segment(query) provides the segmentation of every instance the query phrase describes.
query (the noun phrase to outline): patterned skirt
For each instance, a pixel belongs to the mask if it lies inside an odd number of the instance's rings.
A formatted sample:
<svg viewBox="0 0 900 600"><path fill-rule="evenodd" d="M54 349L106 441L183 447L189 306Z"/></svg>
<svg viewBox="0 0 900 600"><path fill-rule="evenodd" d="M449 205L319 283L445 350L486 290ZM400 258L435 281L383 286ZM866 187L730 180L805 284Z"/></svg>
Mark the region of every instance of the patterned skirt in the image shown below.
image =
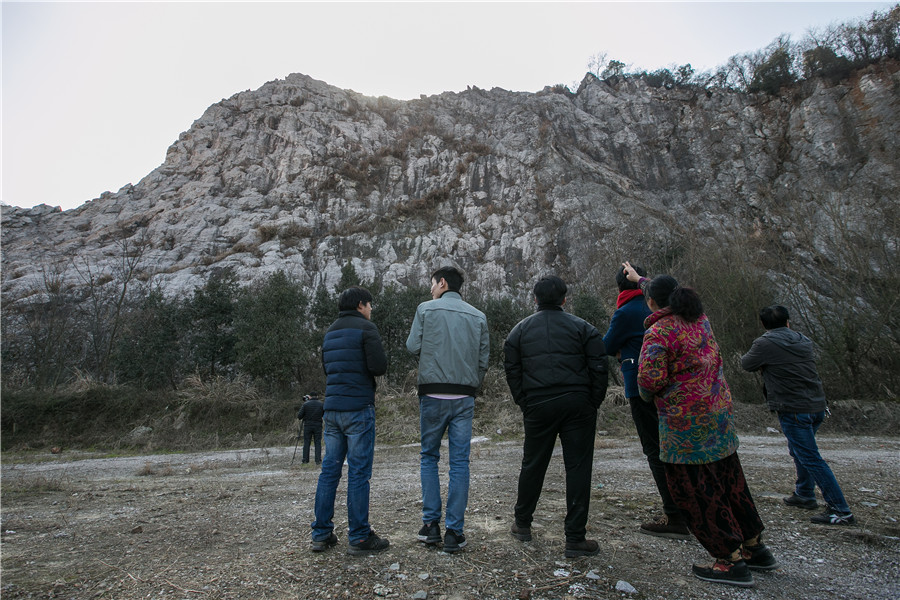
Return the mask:
<svg viewBox="0 0 900 600"><path fill-rule="evenodd" d="M665 464L668 487L673 499L687 523L690 530L705 549L715 558L727 558L746 541L758 536L764 528L747 485L738 456L736 452L723 459L707 464Z"/></svg>

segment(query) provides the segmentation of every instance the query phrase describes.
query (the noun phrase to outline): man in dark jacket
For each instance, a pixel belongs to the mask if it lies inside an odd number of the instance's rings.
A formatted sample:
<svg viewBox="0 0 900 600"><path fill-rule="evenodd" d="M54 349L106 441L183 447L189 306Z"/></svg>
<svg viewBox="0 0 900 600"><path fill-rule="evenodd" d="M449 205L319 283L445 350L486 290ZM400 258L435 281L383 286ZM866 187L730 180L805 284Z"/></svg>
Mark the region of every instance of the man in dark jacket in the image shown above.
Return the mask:
<svg viewBox="0 0 900 600"><path fill-rule="evenodd" d="M304 402L298 412L297 417L303 424L303 444L302 463L308 464L310 457L310 445L314 440L315 448L315 462L318 466L321 462L321 443L323 423L324 404L314 395L308 395L304 397Z"/></svg>
<svg viewBox="0 0 900 600"><path fill-rule="evenodd" d="M769 408L777 414L797 471L797 479L794 493L783 500L787 505L813 510L818 507L815 496L815 485L819 487L827 506L825 513L810 518L812 522L821 524L850 525L855 524L855 518L830 467L820 455L815 438L816 432L824 420L826 412L826 402L822 383L817 373L812 340L790 328L788 310L779 304L761 309L759 317L767 332L754 341L751 348L741 359L742 367L748 371L762 370L764 390Z"/></svg>
<svg viewBox="0 0 900 600"><path fill-rule="evenodd" d="M638 362L645 331L644 321L651 313L639 285L627 279L624 270L624 266L620 266L616 274L616 280L619 291L616 308L610 322L609 328L603 340L607 353L619 360L624 381L625 396L629 401L632 415L641 445L662 501L663 515L641 525L639 531L649 535L677 539L689 539L690 533L668 489L664 463L660 458L659 418L655 405L641 399L637 382ZM640 277L647 273L641 267L631 266Z"/></svg>
<svg viewBox="0 0 900 600"><path fill-rule="evenodd" d="M599 546L596 541L586 539L586 526L589 509L594 441L598 408L604 399L608 383L607 361L603 342L597 329L585 321L563 311L567 286L558 276L541 278L534 288L537 312L519 322L510 333L504 344L506 378L514 400L523 410L525 438L512 531L514 538L524 541L531 540L531 524L557 437L561 440L566 477L565 557L573 557L598 554Z"/></svg>
<svg viewBox="0 0 900 600"><path fill-rule="evenodd" d="M337 543L333 521L335 496L345 459L348 465L347 495L349 555L363 555L383 551L390 543L375 534L369 523L369 498L375 435L375 376L384 374L387 369L387 360L377 327L371 321L372 295L363 288L352 287L344 291L339 298L340 317L328 328L322 346L322 359L326 377L326 390L324 406L324 432L326 451L317 487L315 501L315 520L312 524L312 552L324 551Z"/></svg>

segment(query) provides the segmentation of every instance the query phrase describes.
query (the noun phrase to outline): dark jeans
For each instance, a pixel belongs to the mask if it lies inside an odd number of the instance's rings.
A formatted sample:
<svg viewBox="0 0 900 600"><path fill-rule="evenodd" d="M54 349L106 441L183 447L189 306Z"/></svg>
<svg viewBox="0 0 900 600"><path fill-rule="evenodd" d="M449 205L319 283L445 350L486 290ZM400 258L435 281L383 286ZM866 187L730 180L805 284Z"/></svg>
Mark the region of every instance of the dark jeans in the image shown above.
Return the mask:
<svg viewBox="0 0 900 600"><path fill-rule="evenodd" d="M850 512L850 508L831 469L819 452L815 436L824 419L824 411L816 413L789 413L779 412L778 415L782 430L788 441L789 452L795 463L797 475L795 494L803 499L815 499L815 485L819 487L826 503L830 509L842 512Z"/></svg>
<svg viewBox="0 0 900 600"><path fill-rule="evenodd" d="M541 492L546 472L558 436L561 441L566 478L566 499L565 536L567 542L578 542L584 540L589 509L594 443L596 428L597 410L592 406L587 393L571 393L534 403L530 402L523 408L525 438L522 463L518 485L518 495L514 513L516 523L521 526L530 526Z"/></svg>
<svg viewBox="0 0 900 600"><path fill-rule="evenodd" d="M667 515L678 515L679 511L669 491L666 476L665 465L660 458L659 431L659 418L655 404L643 401L640 397L629 399L633 419L643 451L646 456L649 467L662 501L663 512Z"/></svg>
<svg viewBox="0 0 900 600"><path fill-rule="evenodd" d="M321 458L322 424L308 426L304 425L303 436L303 446L302 463L308 463L310 458L310 445L314 440L315 450L315 464L321 464Z"/></svg>
<svg viewBox="0 0 900 600"><path fill-rule="evenodd" d="M357 411L324 411L324 433L326 448L325 458L318 480L315 498L315 520L312 524L312 540L317 541L327 540L334 530L334 507L338 485L340 481L345 460L347 464L346 502L348 517L348 539L351 544L357 544L367 539L371 532L369 521L370 482L373 462L375 433L375 414L374 405Z"/></svg>

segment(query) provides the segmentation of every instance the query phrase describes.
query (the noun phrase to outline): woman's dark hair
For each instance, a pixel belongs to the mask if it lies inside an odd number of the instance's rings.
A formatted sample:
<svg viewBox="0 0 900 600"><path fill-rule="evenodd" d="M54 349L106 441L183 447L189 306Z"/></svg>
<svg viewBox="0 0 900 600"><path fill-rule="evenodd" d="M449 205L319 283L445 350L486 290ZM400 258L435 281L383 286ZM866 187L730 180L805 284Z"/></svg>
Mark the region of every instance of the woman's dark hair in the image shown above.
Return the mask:
<svg viewBox="0 0 900 600"><path fill-rule="evenodd" d="M672 292L678 287L678 283L676 279L669 275L658 275L652 278L647 287L646 294L653 299L660 308L664 308L669 306L669 298Z"/></svg>
<svg viewBox="0 0 900 600"><path fill-rule="evenodd" d="M653 278L648 285L647 294L661 308L669 308L671 312L689 322L695 322L703 313L702 303L697 293L691 288L681 287L675 279L668 275L660 275Z"/></svg>

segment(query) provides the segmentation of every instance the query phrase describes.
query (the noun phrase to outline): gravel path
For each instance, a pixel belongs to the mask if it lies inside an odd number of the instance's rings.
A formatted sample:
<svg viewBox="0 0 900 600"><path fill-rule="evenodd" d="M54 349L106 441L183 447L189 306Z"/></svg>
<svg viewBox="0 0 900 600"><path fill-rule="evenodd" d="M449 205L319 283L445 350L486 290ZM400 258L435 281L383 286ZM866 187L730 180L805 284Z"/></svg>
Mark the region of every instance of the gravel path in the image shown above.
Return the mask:
<svg viewBox="0 0 900 600"><path fill-rule="evenodd" d="M391 549L372 558L346 556L346 506L337 506L336 521L340 544L329 552L314 555L307 550L317 469L290 463L294 447L201 453L102 458L68 452L21 461L17 455L2 458L2 597L11 598L322 599L326 598L469 599L649 598L691 599L772 598L778 599L897 600L900 588L900 438L822 437L819 442L855 511L860 525L848 529L809 524L810 512L786 507L780 499L792 490L793 466L781 434L741 437L740 457L767 529L766 540L782 564L776 572L756 574L756 587L748 590L701 582L690 575L690 563L707 560L697 541L671 541L640 535L636 527L659 510L658 497L635 437L597 437L589 536L601 542L601 553L595 557L564 559L562 531L564 492L561 456L552 461L534 524L534 541L522 544L508 535L522 443L477 440L472 449L472 486L466 524L469 546L461 554L449 555L415 542L420 518L418 446L378 446L372 485L371 522L378 532L392 541Z"/></svg>

